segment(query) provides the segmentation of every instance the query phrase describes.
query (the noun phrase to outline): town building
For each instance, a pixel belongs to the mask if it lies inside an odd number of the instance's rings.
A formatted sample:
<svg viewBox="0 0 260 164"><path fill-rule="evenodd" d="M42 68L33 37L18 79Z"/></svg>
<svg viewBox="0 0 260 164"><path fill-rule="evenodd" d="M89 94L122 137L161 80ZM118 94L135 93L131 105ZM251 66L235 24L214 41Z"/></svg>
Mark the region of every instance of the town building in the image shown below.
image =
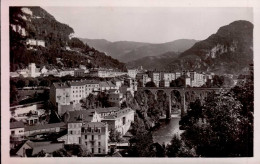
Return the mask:
<svg viewBox="0 0 260 164"><path fill-rule="evenodd" d="M22 157L31 157L36 155L40 152L43 151L48 155L53 153L53 152L58 150L64 148L64 143L53 143L50 141L40 142L36 142L28 140L27 140L18 150L16 153L17 156Z"/></svg>
<svg viewBox="0 0 260 164"><path fill-rule="evenodd" d="M31 39L27 39L26 42L27 45L34 46L40 46L45 47L45 41L41 40Z"/></svg>
<svg viewBox="0 0 260 164"><path fill-rule="evenodd" d="M148 71L148 75L155 84L157 88L158 86L159 88L160 80L161 80L160 77L160 73L158 72L154 72L150 71L149 73Z"/></svg>
<svg viewBox="0 0 260 164"><path fill-rule="evenodd" d="M108 91L108 100L112 105L113 106L118 106L120 107L124 100L123 95L124 94L120 92L119 89L112 89Z"/></svg>
<svg viewBox="0 0 260 164"><path fill-rule="evenodd" d="M66 124L63 122L59 122L61 123L44 124L42 124L31 126L25 126L24 135L27 136L31 136L42 135L52 133L57 133L65 129L66 129Z"/></svg>
<svg viewBox="0 0 260 164"><path fill-rule="evenodd" d="M106 123L98 122L88 122L82 126L81 133L81 144L86 146L85 147L93 154L107 154L108 152L108 137L109 135L108 130L108 126Z"/></svg>
<svg viewBox="0 0 260 164"><path fill-rule="evenodd" d="M81 77L85 76L85 70L83 69L78 69L74 70L74 76L77 77Z"/></svg>
<svg viewBox="0 0 260 164"><path fill-rule="evenodd" d="M21 121L17 121L15 122L10 122L10 147L13 148L20 144L23 141L24 137L24 133L25 129L24 128L25 126L23 122Z"/></svg>
<svg viewBox="0 0 260 164"><path fill-rule="evenodd" d="M133 110L129 108L124 108L126 109L123 109L103 118L102 121L108 124L109 132L112 129L114 129L119 132L123 135L128 131L131 125L131 121L132 123L134 120L134 110Z"/></svg>
<svg viewBox="0 0 260 164"><path fill-rule="evenodd" d="M128 69L128 73L127 71L128 76L134 79L135 79L138 72L138 70L134 69Z"/></svg>
<svg viewBox="0 0 260 164"><path fill-rule="evenodd" d="M143 73L137 73L136 78L138 84L140 85L141 84L140 88L141 87L145 87L145 85L146 83L151 81L151 78L147 75L149 74Z"/></svg>
<svg viewBox="0 0 260 164"><path fill-rule="evenodd" d="M12 118L18 121L22 121L27 124L29 125L33 125L37 123L38 123L40 114L37 108L37 105L35 104L31 104L33 105L21 105L13 107L10 108L11 118Z"/></svg>
<svg viewBox="0 0 260 164"><path fill-rule="evenodd" d="M82 80L78 81L70 81L63 83L53 83L53 84L50 89L50 100L53 104L58 105L56 104L65 105L69 105L72 103L79 103L81 99L86 98L91 93L98 93L100 90L100 84L98 81L90 80Z"/></svg>
<svg viewBox="0 0 260 164"><path fill-rule="evenodd" d="M64 122L66 122L67 123L68 133L66 137L65 143L68 144L81 144L81 129L83 125L89 122L101 122L101 117L96 113L98 112L91 113L87 110L77 110L79 111L74 111L66 112L64 115Z"/></svg>
<svg viewBox="0 0 260 164"><path fill-rule="evenodd" d="M71 91L70 86L66 83L53 83L50 88L50 102L55 105L59 104L62 105L70 105L71 99Z"/></svg>

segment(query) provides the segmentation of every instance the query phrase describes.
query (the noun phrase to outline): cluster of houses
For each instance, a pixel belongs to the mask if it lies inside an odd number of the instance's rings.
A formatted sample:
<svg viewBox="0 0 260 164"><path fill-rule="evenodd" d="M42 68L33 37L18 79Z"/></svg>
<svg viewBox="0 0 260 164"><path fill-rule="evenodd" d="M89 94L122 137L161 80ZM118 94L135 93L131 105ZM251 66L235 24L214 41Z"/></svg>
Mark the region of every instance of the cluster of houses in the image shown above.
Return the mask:
<svg viewBox="0 0 260 164"><path fill-rule="evenodd" d="M16 152L12 155L24 157L37 155L40 151L44 151L45 153L49 154L62 148L66 145L79 145L83 146L91 153L95 155L106 155L109 151L109 131L113 129L119 132L124 136L129 129L134 119L134 110L127 108L121 109L118 107L112 107L108 108L99 108L86 110L84 109L74 110L72 109L67 111L61 115L62 121L57 123L45 124L38 122L29 123L27 120L28 114L23 108L17 108L12 110L12 112L18 113L11 116L12 121L10 123L10 146ZM55 136L55 142L52 140L48 140L50 135ZM36 112L32 109L35 115Z"/></svg>
<svg viewBox="0 0 260 164"><path fill-rule="evenodd" d="M214 73L207 74L205 73L200 73L193 71L172 72L161 71L150 71L146 72L141 72L136 74L136 78L137 82L141 82L139 83L143 88L146 84L147 83L153 81L157 88L158 87L170 87L170 83L174 80L175 80L182 76L185 80L185 84L186 86L195 87L199 87L203 85L208 81L206 80L212 80Z"/></svg>
<svg viewBox="0 0 260 164"><path fill-rule="evenodd" d="M90 76L104 78L111 78L120 76L125 75L127 75L132 78L136 78L135 77L138 71L135 69L131 69L127 71L129 72L123 72L119 70L111 69L98 68L92 69L87 69L84 65L80 65L79 68L66 68L60 69L54 68L48 69L44 66L40 68L37 68L35 63L30 63L27 68L23 69L18 69L18 70L14 72L10 72L10 77L17 77L21 76L26 77L33 77L33 78L41 76L47 76L52 75L57 77L61 77L69 75L72 76L79 77ZM57 62L59 62L59 59L57 59Z"/></svg>
<svg viewBox="0 0 260 164"><path fill-rule="evenodd" d="M17 156L33 156L43 150L49 154L54 151L61 149L65 145L82 145L89 152L95 155L106 155L109 151L109 132L113 129L124 136L130 128L131 124L134 120L134 110L127 108L120 108L121 104L125 99L125 95L128 93L133 94L137 89L137 84L134 79L128 78L115 78L110 81L81 80L79 81L69 81L62 83L53 83L50 89L50 102L59 108L56 113L58 119L60 117L61 122L49 124L41 120L42 116L46 115L45 110L40 109L35 105L29 105L12 107L10 110L11 117L10 128L10 137L11 149L17 149L14 154ZM92 109L86 109L82 107L81 100L85 98L91 94L96 95L101 92L108 94L108 101L112 103L114 107L104 108L97 107ZM49 142L51 141L45 138L51 134L55 134L56 138L56 142ZM44 138L44 142L37 141Z"/></svg>
<svg viewBox="0 0 260 164"><path fill-rule="evenodd" d="M51 87L50 88L50 100L52 103L57 105L59 110L62 109L63 106L70 105L72 106L81 102L81 100L85 99L86 98L91 94L96 95L98 95L98 93L102 92L108 95L108 101L114 105L112 106L121 106L122 103L125 99L125 95L128 93L134 95L134 92L137 91L137 84L135 80L130 78L113 78L113 79L109 81L87 80L70 81L53 83Z"/></svg>

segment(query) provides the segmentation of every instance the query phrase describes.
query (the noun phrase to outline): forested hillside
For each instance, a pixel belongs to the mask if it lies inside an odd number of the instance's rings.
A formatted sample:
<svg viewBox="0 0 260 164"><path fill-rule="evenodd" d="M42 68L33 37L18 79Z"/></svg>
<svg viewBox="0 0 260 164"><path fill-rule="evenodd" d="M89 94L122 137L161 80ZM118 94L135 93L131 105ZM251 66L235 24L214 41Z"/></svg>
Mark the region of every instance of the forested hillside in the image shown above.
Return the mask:
<svg viewBox="0 0 260 164"><path fill-rule="evenodd" d="M11 7L10 10L10 68L12 72L20 68L25 68L30 63L35 63L38 67L44 65L48 67L77 67L81 64L87 66L88 68L97 67L114 68L122 70L125 70L125 65L117 60L105 55L105 54L100 52L93 48L91 48L78 39L73 37L74 30L69 26L59 22L51 15L43 9L39 7ZM27 42L37 42L34 45ZM44 43L41 46L38 42Z"/></svg>

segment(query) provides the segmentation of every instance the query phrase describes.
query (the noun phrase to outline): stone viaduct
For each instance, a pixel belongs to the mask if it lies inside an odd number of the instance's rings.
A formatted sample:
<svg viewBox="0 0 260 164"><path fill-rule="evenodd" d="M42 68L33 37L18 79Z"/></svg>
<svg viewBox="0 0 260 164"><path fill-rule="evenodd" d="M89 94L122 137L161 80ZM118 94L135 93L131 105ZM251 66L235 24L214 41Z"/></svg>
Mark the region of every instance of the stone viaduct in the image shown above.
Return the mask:
<svg viewBox="0 0 260 164"><path fill-rule="evenodd" d="M182 87L184 88L176 87L138 87L137 91L150 91L155 97L156 100L157 98L157 94L159 91L163 91L167 96L169 99L169 108L167 112L166 113L166 118L169 119L171 118L171 112L172 108L171 99L172 99L171 95L172 95L171 93L175 91L179 92L181 99L181 116L183 116L185 115L187 111L185 99L186 99L185 96L187 93L191 93L195 94L196 98L199 98L200 100L204 100L204 99L209 93L214 91L217 93L218 93L223 90L228 90L231 88L210 88L194 87Z"/></svg>

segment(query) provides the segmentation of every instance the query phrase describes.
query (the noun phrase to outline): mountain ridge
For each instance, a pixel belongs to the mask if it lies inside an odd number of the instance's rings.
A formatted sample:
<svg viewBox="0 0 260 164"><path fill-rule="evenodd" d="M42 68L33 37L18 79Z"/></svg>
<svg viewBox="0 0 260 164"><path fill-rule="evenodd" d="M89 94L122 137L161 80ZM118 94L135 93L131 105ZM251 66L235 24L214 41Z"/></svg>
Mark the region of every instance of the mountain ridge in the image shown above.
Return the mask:
<svg viewBox="0 0 260 164"><path fill-rule="evenodd" d="M121 41L111 42L104 39L105 40L99 39L83 39L81 38L82 41L90 46L95 48L101 51L105 52L109 55L123 62L127 62L131 61L147 56L153 56L162 54L171 51L177 51L175 52L181 51L181 52L191 47L197 41L193 39L179 39L174 41L162 43L147 43L143 42L127 41Z"/></svg>

